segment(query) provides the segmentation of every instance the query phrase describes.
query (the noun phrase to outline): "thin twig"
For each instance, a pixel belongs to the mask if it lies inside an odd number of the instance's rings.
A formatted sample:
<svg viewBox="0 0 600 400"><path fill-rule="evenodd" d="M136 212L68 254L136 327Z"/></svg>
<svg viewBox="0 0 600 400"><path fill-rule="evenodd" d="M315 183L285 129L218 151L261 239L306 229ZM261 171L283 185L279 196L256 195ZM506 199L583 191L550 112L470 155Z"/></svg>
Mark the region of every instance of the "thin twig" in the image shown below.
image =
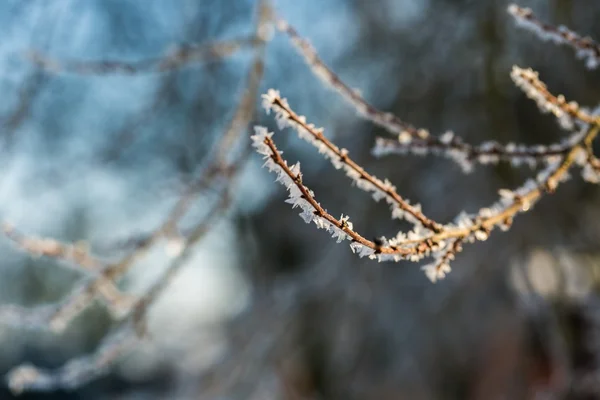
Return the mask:
<svg viewBox="0 0 600 400"><path fill-rule="evenodd" d="M3 226L3 233L12 243L16 247L28 254L34 256L42 256L52 258L61 262L78 271L82 271L88 274L97 275L102 269L106 263L98 259L92 255L86 245L82 243L72 244L62 243L54 239L30 237L23 234L10 225L6 223ZM121 292L112 281L99 275L98 292L104 300L109 310L117 317L126 313L129 309L133 301L131 297Z"/></svg>
<svg viewBox="0 0 600 400"><path fill-rule="evenodd" d="M268 113L271 110L275 111L280 128L289 127L298 131L300 137L314 146L333 164L336 169L343 168L348 176L359 188L372 193L375 200L383 198L392 206L392 216L399 218L407 215L412 216L411 222L422 224L427 229L437 232L441 231L441 226L423 214L419 206L410 204L397 193L395 187L388 181L383 181L370 174L350 157L346 149L341 149L324 136L322 128L317 128L312 124L306 122L306 118L295 113L286 100L280 96L278 91L270 90L263 98L263 104Z"/></svg>
<svg viewBox="0 0 600 400"><path fill-rule="evenodd" d="M526 29L536 34L540 39L550 41L560 45L566 45L574 49L578 58L584 59L588 68L593 69L597 68L600 64L600 45L589 37L583 37L564 26L555 26L539 21L530 8L522 8L512 3L508 8L508 12L513 16L519 27Z"/></svg>
<svg viewBox="0 0 600 400"><path fill-rule="evenodd" d="M41 68L54 73L73 73L83 75L100 75L119 74L130 75L146 73L160 73L184 67L192 63L198 63L218 60L228 57L243 48L261 45L262 39L254 37L244 37L244 38L194 45L178 47L168 52L162 57L146 59L134 62L128 62L113 60L94 61L62 60L54 59L36 51L31 51L26 55L29 60Z"/></svg>

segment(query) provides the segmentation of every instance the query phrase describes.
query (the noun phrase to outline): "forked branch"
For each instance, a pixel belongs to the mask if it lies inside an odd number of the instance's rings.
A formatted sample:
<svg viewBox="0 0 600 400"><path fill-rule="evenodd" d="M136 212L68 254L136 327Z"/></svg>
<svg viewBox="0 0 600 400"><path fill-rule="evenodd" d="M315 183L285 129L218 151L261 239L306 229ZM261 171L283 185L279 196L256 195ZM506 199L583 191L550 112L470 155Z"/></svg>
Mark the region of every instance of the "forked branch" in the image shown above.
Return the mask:
<svg viewBox="0 0 600 400"><path fill-rule="evenodd" d="M460 213L452 223L442 224L425 216L419 206L410 205L387 179L383 181L371 175L350 158L347 151L338 147L324 136L322 129L306 122L306 118L297 114L276 90L270 90L263 98L263 105L267 112L273 110L280 129L290 127L298 132L300 137L311 144L338 169L343 169L359 188L372 193L375 200L384 198L392 207L392 214L403 216L415 224L415 229L407 233L400 232L390 240L383 238L371 242L354 230L347 217L334 218L316 201L311 190L304 185L298 163L290 168L277 149L271 134L264 127L257 127L253 139L255 148L266 160L265 165L290 192L287 202L302 209L301 217L308 223L313 222L320 228L329 231L338 241L351 240L351 249L359 255L379 260L405 260L418 261L425 257L433 257L433 262L423 267L428 277L433 281L443 278L450 270L450 263L461 250L464 243L486 240L495 228L508 230L517 214L529 211L543 195L554 192L561 183L570 177L572 167L582 167L584 180L596 183L600 182L600 163L593 152L592 145L600 128L600 117L583 109L575 102L568 102L562 95L556 96L551 93L535 71L514 66L511 76L516 85L539 106L542 112L552 113L563 128L574 132L560 143L546 146L501 145L492 141L478 146L468 145L450 131L436 138L426 130L415 128L392 114L378 110L342 81L320 58L315 49L284 20L278 19L277 28L286 34L315 75L335 90L363 116L397 136L395 140L378 138L374 153L378 155L409 152L421 154L431 153L444 155L459 162L465 170L469 170L473 162L485 164L506 161L516 164L524 162L534 166L542 162L545 166L536 176L514 191L503 189L499 191L500 199L489 207L480 209L477 214ZM509 11L514 14L516 9L512 5Z"/></svg>

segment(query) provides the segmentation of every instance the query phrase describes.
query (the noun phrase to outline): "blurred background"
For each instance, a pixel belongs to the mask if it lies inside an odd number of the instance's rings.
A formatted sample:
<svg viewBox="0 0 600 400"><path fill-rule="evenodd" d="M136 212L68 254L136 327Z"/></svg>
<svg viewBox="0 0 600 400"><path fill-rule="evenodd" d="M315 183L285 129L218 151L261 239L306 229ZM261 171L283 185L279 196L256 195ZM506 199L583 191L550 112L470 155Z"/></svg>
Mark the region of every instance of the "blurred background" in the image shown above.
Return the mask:
<svg viewBox="0 0 600 400"><path fill-rule="evenodd" d="M148 322L150 337L101 377L77 389L23 394L22 399L467 399L600 398L598 377L600 250L600 190L576 177L517 220L509 233L495 232L488 241L464 247L447 279L432 285L415 263L379 263L356 258L346 245L337 245L326 233L304 223L285 201L285 191L264 168L260 157L253 153L234 184L230 209L194 249L193 256L151 310ZM254 53L250 47L209 62L192 62L165 72L89 74L40 68L24 55L34 50L58 60L138 60L160 57L170 48L225 40L253 34L256 0L4 0L0 5L0 217L27 233L71 242L84 241L98 254L107 255L131 238L153 231L164 220L185 184L203 171L211 151L235 112ZM551 91L594 108L598 102L599 74L586 68L570 49L546 43L515 26L504 1L431 0L275 0L273 8L314 45L326 63L371 103L435 134L451 129L471 143L486 141L551 144L569 135L514 87L508 75L513 64L538 70ZM528 167L480 167L467 176L449 160L408 156L376 159L369 154L376 135L385 133L365 121L314 76L284 36L276 32L265 48L265 70L260 93L276 87L298 113L305 115L378 177L390 179L404 196L421 204L430 217L446 223L461 211L474 212L496 200L498 188L515 188L535 173ZM356 189L311 147L286 130L275 135L289 162L301 161L305 182L333 215L348 214L365 237L393 236L399 228L385 205L372 202L369 195ZM78 356L91 353L114 324L106 310L99 304L84 312L63 334L38 333L0 323L0 369L3 375L23 362L53 369ZM6 240L0 240L0 302L30 306L59 301L82 278L80 273L60 267L56 261L20 253ZM565 25L582 34L600 39L600 3L578 0L521 1L546 22ZM169 255L162 243L137 263L118 285L127 292L141 293L166 266ZM202 215L216 195L209 187L198 199L191 214ZM273 121L260 110L253 121L275 129ZM0 398L13 398L3 380Z"/></svg>

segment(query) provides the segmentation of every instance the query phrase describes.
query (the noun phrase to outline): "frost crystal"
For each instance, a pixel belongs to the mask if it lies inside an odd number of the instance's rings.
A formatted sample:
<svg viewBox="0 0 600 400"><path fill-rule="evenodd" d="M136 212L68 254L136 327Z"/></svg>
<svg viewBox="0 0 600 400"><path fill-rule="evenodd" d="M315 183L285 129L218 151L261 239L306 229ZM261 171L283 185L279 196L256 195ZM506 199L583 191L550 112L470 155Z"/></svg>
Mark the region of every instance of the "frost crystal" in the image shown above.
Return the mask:
<svg viewBox="0 0 600 400"><path fill-rule="evenodd" d="M594 184L600 183L600 170L595 168L591 165L590 164L586 164L583 169L582 172L582 176L585 181L592 183L596 183Z"/></svg>
<svg viewBox="0 0 600 400"><path fill-rule="evenodd" d="M447 263L442 263L438 265L436 262L422 266L421 268L425 273L427 277L432 283L436 283L439 280L444 279L447 274L451 272L451 266Z"/></svg>

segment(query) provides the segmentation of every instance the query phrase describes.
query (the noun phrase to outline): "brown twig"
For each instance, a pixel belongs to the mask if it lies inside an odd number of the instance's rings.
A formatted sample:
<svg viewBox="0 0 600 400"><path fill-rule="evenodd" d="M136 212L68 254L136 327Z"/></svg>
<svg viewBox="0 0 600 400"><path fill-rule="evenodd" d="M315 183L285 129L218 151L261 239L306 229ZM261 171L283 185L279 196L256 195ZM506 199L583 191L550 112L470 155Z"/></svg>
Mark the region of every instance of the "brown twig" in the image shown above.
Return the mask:
<svg viewBox="0 0 600 400"><path fill-rule="evenodd" d="M300 137L314 146L337 168L343 168L347 174L356 184L360 188L366 191L373 192L373 197L377 200L384 198L393 208L392 214L396 217L401 217L402 214L407 214L413 217L413 222L422 224L426 228L438 233L443 227L423 214L419 206L414 206L410 204L397 193L395 188L390 182L381 180L369 173L351 158L346 149L341 149L324 136L322 128L317 128L312 124L307 123L305 118L295 113L289 105L286 99L280 97L279 92L271 90L267 95L263 96L265 108L276 112L278 121L281 127L289 126L298 131Z"/></svg>

